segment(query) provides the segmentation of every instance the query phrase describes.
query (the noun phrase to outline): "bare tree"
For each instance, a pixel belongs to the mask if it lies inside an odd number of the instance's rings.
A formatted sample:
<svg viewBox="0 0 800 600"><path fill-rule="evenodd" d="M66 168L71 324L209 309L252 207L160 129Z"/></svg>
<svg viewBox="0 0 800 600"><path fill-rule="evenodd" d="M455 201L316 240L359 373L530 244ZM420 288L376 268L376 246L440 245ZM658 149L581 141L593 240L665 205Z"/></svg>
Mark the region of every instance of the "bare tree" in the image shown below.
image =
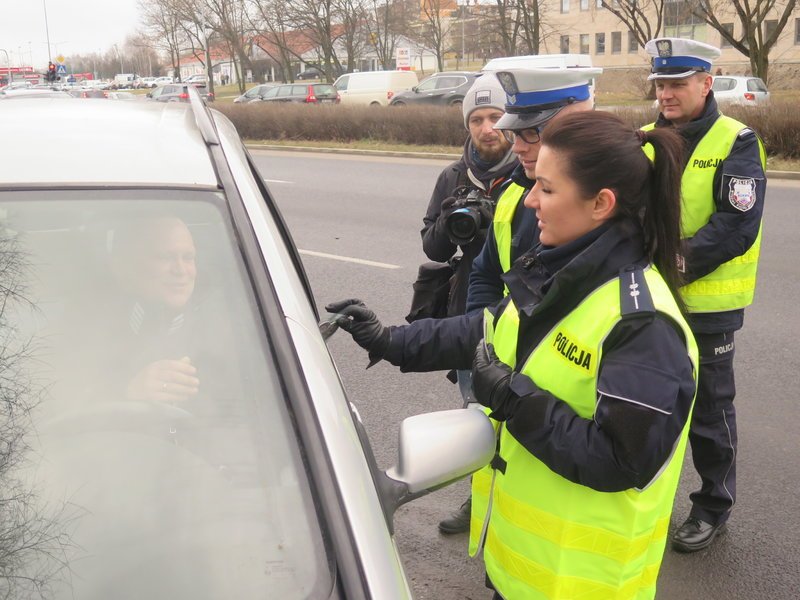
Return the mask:
<svg viewBox="0 0 800 600"><path fill-rule="evenodd" d="M687 0L693 14L703 19L705 23L720 33L723 38L745 56L749 58L752 73L767 82L769 75L769 55L779 38L796 7L797 0L785 0L779 8L777 0ZM732 22L724 22L729 18L739 23L740 35L734 36L735 27L729 28Z"/></svg>
<svg viewBox="0 0 800 600"><path fill-rule="evenodd" d="M437 60L437 67L439 71L444 71L444 57L446 41L449 35L452 20L449 7L451 3L446 0L423 0L421 10L419 39L434 52Z"/></svg>
<svg viewBox="0 0 800 600"><path fill-rule="evenodd" d="M181 22L180 12L176 0L139 0L139 10L149 38L153 41L155 47L163 50L168 54L173 71L176 75L180 73L180 62L182 45Z"/></svg>
<svg viewBox="0 0 800 600"><path fill-rule="evenodd" d="M367 18L365 25L369 44L374 50L383 69L389 69L395 58L395 51L398 37L409 32L409 21L404 3L387 0L369 0L370 4Z"/></svg>
<svg viewBox="0 0 800 600"><path fill-rule="evenodd" d="M281 79L286 82L294 82L292 62L296 55L293 51L291 41L297 38L297 31L291 34L287 3L283 0L249 0L254 10L251 20L253 30L259 33L265 42L259 47L278 65L282 75Z"/></svg>
<svg viewBox="0 0 800 600"><path fill-rule="evenodd" d="M366 0L334 0L334 14L337 21L341 24L342 32L339 38L347 58L346 72L352 72L356 66L356 59L360 57L366 42L363 33L366 22ZM341 67L339 58L335 56L337 67Z"/></svg>
<svg viewBox="0 0 800 600"><path fill-rule="evenodd" d="M519 50L527 54L539 54L540 50L542 23L542 14L544 11L544 0L517 0L517 18L519 21L519 29L520 39L519 44L523 47Z"/></svg>
<svg viewBox="0 0 800 600"><path fill-rule="evenodd" d="M19 474L27 465L29 451L28 438L33 435L32 412L40 400L41 393L30 374L30 365L35 359L35 344L21 335L8 315L9 311L24 309L36 311L36 307L25 298L26 258L14 238L3 232L0 236L0 598L47 598L54 582L68 565L68 555L71 545L66 531L68 523L63 507L49 507L44 505L31 482Z"/></svg>
<svg viewBox="0 0 800 600"><path fill-rule="evenodd" d="M289 3L290 19L296 28L303 30L316 47L322 68L328 81L332 80L335 66L339 65L335 54L334 45L341 34L341 26L334 26L335 0L296 0Z"/></svg>
<svg viewBox="0 0 800 600"><path fill-rule="evenodd" d="M496 0L497 12L495 18L490 21L490 27L496 31L501 41L502 53L506 56L513 56L516 54L520 27L518 4L525 0Z"/></svg>
<svg viewBox="0 0 800 600"><path fill-rule="evenodd" d="M635 37L639 45L643 48L646 42L659 36L663 25L665 0L602 0L602 7L616 16L628 29Z"/></svg>

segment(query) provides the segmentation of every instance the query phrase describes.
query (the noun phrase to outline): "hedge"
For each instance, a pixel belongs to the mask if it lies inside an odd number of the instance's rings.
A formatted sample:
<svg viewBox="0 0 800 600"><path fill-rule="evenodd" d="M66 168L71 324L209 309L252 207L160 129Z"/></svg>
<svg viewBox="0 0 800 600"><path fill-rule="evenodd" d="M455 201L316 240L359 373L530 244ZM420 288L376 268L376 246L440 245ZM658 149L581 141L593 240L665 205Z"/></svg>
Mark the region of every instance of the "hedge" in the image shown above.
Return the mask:
<svg viewBox="0 0 800 600"><path fill-rule="evenodd" d="M250 140L293 140L350 142L356 140L367 140L390 143L417 145L446 145L460 147L467 138L460 109L444 107L410 107L314 106L299 104L254 103L250 104L218 104L214 106L230 118L243 138ZM800 158L800 120L793 103L776 101L766 107L723 107L724 113L742 121L759 133L764 140L769 155L787 158ZM653 120L656 110L648 108L623 108L616 111L624 120L637 127Z"/></svg>

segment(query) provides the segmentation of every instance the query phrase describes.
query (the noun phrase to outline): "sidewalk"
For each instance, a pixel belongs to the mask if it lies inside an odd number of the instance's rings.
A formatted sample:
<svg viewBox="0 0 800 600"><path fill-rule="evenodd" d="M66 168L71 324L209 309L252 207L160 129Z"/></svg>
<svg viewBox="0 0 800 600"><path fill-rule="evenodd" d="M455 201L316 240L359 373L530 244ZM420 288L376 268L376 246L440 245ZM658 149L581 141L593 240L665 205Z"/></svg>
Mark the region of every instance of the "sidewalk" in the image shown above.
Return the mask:
<svg viewBox="0 0 800 600"><path fill-rule="evenodd" d="M247 148L253 150L273 150L295 152L333 153L355 155L429 159L448 160L452 161L460 158L460 154L414 152L337 148L294 146L289 146L268 144L248 143ZM800 181L800 172L768 170L766 174L768 179L796 180Z"/></svg>

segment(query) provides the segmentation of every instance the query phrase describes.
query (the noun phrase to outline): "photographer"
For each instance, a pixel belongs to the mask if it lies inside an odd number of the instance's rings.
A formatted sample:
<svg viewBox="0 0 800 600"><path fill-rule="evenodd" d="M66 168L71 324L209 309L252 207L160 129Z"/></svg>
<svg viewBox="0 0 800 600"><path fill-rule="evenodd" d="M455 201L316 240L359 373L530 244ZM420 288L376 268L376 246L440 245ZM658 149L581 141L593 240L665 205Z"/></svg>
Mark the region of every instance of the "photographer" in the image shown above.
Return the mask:
<svg viewBox="0 0 800 600"><path fill-rule="evenodd" d="M461 254L454 269L454 279L450 287L446 317L465 313L468 282L473 260L481 250L486 236L486 228L480 229L472 239L453 239L449 232L448 222L452 223L452 214L471 191L480 191L470 197L497 200L517 162L511 150L511 145L494 126L504 114L505 94L494 74L487 73L478 77L464 98L462 107L465 126L469 133L461 158L444 169L438 179L429 204L421 233L424 252L430 260L442 263L449 262L461 249ZM472 205L472 212L488 227L492 217L490 208Z"/></svg>
<svg viewBox="0 0 800 600"><path fill-rule="evenodd" d="M421 233L424 251L428 258L439 263L450 262L454 272L447 288L446 313L439 316L453 316L465 313L469 277L474 259L481 252L493 215L493 208L517 163L510 144L501 132L493 128L503 115L506 96L495 75L487 73L478 77L464 98L462 106L465 126L469 133L461 158L444 169L438 179L429 204ZM467 532L469 525L470 504L468 500L449 517L440 522L439 530L446 534ZM469 371L458 373L459 388L466 403L469 399ZM419 275L424 278L424 266ZM455 258L460 247L461 255Z"/></svg>

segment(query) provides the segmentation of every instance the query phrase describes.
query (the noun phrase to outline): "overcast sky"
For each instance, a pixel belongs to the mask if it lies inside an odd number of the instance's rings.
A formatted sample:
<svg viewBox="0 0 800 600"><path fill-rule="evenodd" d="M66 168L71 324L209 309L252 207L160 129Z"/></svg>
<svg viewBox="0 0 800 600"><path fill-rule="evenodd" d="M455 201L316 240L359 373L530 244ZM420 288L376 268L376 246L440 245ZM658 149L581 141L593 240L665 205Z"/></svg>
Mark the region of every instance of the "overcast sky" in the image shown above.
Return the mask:
<svg viewBox="0 0 800 600"><path fill-rule="evenodd" d="M60 53L64 55L106 51L116 43L121 45L127 36L135 33L140 27L137 0L1 0L0 6L0 48L8 52L12 66L29 65L32 57L34 69L45 69L48 59L47 31L49 29L50 48L53 59ZM0 50L0 66L6 66L6 55ZM45 24L45 4L47 17L47 30Z"/></svg>

